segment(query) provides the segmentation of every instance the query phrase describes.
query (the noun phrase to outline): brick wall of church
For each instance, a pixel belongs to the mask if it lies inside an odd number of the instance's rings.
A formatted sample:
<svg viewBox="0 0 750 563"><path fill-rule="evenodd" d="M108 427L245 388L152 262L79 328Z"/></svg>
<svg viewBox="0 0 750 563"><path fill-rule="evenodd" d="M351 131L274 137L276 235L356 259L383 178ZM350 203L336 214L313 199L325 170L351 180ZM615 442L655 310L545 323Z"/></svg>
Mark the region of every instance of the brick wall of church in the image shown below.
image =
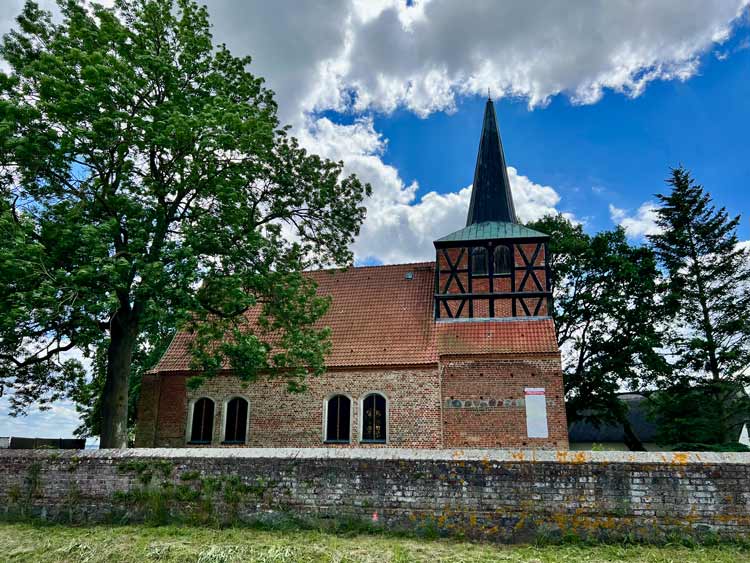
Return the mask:
<svg viewBox="0 0 750 563"><path fill-rule="evenodd" d="M350 447L369 445L360 443L360 400L371 391L381 392L388 398L388 447L431 448L505 448L522 447L568 449L568 439L559 359L555 354L547 357L475 358L445 360L440 368L332 371L318 378L311 378L306 393L290 394L282 380L264 380L245 385L235 377L223 375L209 380L198 390L192 391L186 388L187 375L146 376L141 389L136 447L181 447L187 445L187 428L192 401L208 396L215 404L212 446L221 446L226 401L238 395L249 401L249 427L247 445L253 447L323 447L324 406L326 398L337 393L347 394L352 400L351 437ZM525 388L545 388L548 438L527 438ZM348 447L337 444L330 447Z"/></svg>
<svg viewBox="0 0 750 563"><path fill-rule="evenodd" d="M388 447L441 448L441 409L440 386L437 368L370 369L339 371L334 369L322 376L309 379L307 392L290 394L282 380L264 380L244 385L237 377L222 375L209 380L199 389L193 392L185 387L187 375L165 375L161 377L161 400L153 398L153 394L159 392L159 385L150 381L142 387L136 443L139 447L178 447L186 445L188 413L192 401L202 397L210 397L215 403L213 446L221 446L224 403L238 394L249 401L249 428L247 445L254 447L323 447L324 402L332 394L343 393L352 399L351 446L366 446L360 443L360 402L369 392L378 391L388 399ZM159 403L158 415L153 407L156 399Z"/></svg>
<svg viewBox="0 0 750 563"><path fill-rule="evenodd" d="M472 358L444 360L442 392L444 425L444 448L545 448L568 449L568 440L560 360L556 354L547 357L487 359ZM525 388L545 388L548 438L528 438L525 396Z"/></svg>

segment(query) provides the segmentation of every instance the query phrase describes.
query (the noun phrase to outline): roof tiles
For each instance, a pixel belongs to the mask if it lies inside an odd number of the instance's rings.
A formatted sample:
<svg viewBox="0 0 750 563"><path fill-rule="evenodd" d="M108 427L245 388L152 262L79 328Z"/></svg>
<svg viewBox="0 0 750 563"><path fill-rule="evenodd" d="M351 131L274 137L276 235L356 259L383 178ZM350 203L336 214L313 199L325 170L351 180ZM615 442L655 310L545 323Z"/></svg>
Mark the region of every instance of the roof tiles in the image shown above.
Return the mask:
<svg viewBox="0 0 750 563"><path fill-rule="evenodd" d="M306 273L318 284L318 294L332 296L331 307L316 326L331 328L332 350L325 363L332 368L382 366L401 366L435 364L441 355L548 353L558 353L552 319L452 322L435 322L433 308L434 262L315 271ZM182 332L177 335L153 372L186 371L190 369L190 334ZM248 323L252 327L257 311L248 314Z"/></svg>

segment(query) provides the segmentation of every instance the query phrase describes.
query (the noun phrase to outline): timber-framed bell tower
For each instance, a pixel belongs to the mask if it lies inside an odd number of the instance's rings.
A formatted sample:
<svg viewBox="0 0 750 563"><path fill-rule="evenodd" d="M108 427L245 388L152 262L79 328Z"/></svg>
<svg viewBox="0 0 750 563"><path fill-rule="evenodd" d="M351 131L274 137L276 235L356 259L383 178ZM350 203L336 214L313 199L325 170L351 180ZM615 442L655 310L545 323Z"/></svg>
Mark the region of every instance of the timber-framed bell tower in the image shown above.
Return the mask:
<svg viewBox="0 0 750 563"><path fill-rule="evenodd" d="M488 98L485 109L469 209L465 228L434 241L436 252L434 310L435 320L479 320L526 317L548 317L551 306L548 236L519 224L517 219L493 102Z"/></svg>

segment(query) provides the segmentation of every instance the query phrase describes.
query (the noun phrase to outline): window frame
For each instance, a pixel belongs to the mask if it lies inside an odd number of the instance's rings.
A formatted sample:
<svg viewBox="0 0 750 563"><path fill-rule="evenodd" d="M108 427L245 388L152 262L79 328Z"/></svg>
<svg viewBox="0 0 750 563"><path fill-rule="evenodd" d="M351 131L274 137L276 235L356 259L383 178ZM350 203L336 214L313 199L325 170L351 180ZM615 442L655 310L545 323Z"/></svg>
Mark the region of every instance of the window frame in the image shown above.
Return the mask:
<svg viewBox="0 0 750 563"><path fill-rule="evenodd" d="M471 275L476 278L487 277L489 276L489 251L487 246L475 246L470 248L469 258L470 260ZM478 272L475 268L474 260L480 252L483 252L485 258L484 263L484 272ZM493 256L494 258L494 251Z"/></svg>
<svg viewBox="0 0 750 563"><path fill-rule="evenodd" d="M499 244L495 246L492 253L493 257L493 277L511 277L514 266L514 261L515 259L512 246L503 244ZM508 267L507 271L503 271L499 272L497 268L496 256L497 252L500 248L506 249L508 253Z"/></svg>
<svg viewBox="0 0 750 563"><path fill-rule="evenodd" d="M250 436L250 402L247 397L240 395L233 395L224 399L222 406L221 444L230 445L245 445L248 443ZM245 401L247 405L247 412L245 428L245 437L244 441L240 440L230 441L226 440L226 427L228 420L228 407L230 402L235 399L240 399Z"/></svg>
<svg viewBox="0 0 750 563"><path fill-rule="evenodd" d="M354 402L352 396L346 393L340 392L335 392L328 395L323 402L323 410L322 441L325 444L352 444L353 428ZM327 436L328 416L328 407L330 400L339 396L346 397L349 401L349 440L329 440Z"/></svg>
<svg viewBox="0 0 750 563"><path fill-rule="evenodd" d="M374 390L372 391L368 391L362 395L359 401L359 442L365 444L386 444L390 443L390 400L387 394L378 390ZM385 437L383 440L365 439L364 436L364 418L365 414L364 405L365 400L372 395L379 395L385 400Z"/></svg>
<svg viewBox="0 0 750 563"><path fill-rule="evenodd" d="M190 400L188 406L188 418L186 426L186 433L185 437L187 445L209 445L214 444L216 416L216 402L211 396L201 396ZM213 411L211 425L211 439L207 441L198 441L192 439L192 430L195 412L195 409L199 401L204 399L210 401L213 405Z"/></svg>

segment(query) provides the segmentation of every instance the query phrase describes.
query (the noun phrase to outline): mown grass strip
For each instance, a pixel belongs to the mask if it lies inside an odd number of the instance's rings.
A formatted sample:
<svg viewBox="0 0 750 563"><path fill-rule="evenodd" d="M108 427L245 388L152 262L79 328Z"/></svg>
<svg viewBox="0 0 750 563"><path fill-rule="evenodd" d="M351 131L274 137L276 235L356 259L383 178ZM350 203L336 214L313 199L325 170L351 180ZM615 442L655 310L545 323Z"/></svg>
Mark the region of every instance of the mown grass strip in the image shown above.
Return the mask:
<svg viewBox="0 0 750 563"><path fill-rule="evenodd" d="M104 526L75 527L58 525L0 524L0 561L29 562L43 561L88 562L194 561L202 563L226 563L234 561L249 561L283 563L329 562L403 562L420 561L457 563L507 561L546 563L597 563L620 561L654 563L735 563L750 560L750 549L737 545L695 546L672 545L658 546L582 545L502 546L451 540L437 540L395 537L383 535L334 534L311 530L268 531L248 528L231 528L225 529L190 527Z"/></svg>

